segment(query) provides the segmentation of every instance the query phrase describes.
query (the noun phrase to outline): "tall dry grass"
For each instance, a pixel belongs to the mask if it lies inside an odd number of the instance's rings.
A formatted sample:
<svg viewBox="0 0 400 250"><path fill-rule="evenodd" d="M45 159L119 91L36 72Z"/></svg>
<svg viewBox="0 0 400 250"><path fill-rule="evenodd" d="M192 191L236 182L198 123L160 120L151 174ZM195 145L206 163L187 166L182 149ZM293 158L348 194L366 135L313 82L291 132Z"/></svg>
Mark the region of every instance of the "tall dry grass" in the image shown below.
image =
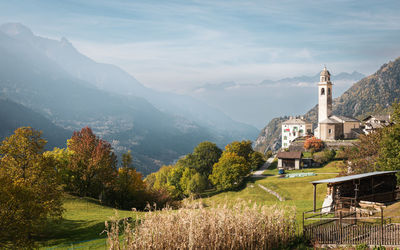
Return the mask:
<svg viewBox="0 0 400 250"><path fill-rule="evenodd" d="M282 247L294 240L296 230L295 215L294 209L282 209L282 207L270 206L249 205L249 203L240 202L232 207L226 205L207 208L200 205L194 206L189 206L176 210L167 208L162 211L149 211L144 217L132 224L125 221L121 224L116 219L106 224L110 249L268 249Z"/></svg>

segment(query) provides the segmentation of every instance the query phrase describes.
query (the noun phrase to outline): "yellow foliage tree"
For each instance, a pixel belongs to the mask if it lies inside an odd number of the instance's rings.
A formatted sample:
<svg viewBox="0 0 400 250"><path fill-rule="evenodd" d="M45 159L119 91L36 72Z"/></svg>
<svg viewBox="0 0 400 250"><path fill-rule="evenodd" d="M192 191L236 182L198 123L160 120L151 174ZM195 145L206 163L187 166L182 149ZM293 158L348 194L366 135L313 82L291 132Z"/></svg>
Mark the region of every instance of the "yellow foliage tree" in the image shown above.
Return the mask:
<svg viewBox="0 0 400 250"><path fill-rule="evenodd" d="M15 248L29 248L33 247L33 239L36 233L40 232L41 226L46 219L50 216L61 217L63 211L61 197L62 192L57 179L54 159L43 156L43 149L46 143L41 137L41 132L35 130L29 127L22 127L15 130L14 134L2 141L0 145L0 244L0 248L10 247Z"/></svg>

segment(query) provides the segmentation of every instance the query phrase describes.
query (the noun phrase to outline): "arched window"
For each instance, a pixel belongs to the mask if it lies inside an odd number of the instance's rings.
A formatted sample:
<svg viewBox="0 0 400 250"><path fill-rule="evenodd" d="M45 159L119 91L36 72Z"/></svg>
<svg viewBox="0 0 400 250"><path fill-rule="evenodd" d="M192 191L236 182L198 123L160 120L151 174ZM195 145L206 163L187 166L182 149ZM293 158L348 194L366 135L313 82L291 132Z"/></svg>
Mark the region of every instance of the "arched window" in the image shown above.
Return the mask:
<svg viewBox="0 0 400 250"><path fill-rule="evenodd" d="M332 94L331 93L331 89L329 87L328 89L328 95Z"/></svg>
<svg viewBox="0 0 400 250"><path fill-rule="evenodd" d="M321 95L325 95L325 89L323 87L321 90Z"/></svg>

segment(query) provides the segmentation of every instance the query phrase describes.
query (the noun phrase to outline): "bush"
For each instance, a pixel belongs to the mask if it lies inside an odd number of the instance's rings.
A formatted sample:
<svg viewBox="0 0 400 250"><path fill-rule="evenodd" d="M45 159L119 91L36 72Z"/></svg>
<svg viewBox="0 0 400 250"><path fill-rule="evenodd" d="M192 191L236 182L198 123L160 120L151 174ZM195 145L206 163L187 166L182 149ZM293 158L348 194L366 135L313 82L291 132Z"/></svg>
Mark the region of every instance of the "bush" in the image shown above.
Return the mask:
<svg viewBox="0 0 400 250"><path fill-rule="evenodd" d="M321 152L314 153L313 156L314 161L321 164L324 164L328 162L333 160L335 158L335 154L336 154L334 150L328 150L328 149Z"/></svg>
<svg viewBox="0 0 400 250"><path fill-rule="evenodd" d="M318 139L315 137L310 137L312 138L308 138L304 143L304 145L303 145L306 150L313 150L313 152L317 152L321 150L322 149L324 145L322 140Z"/></svg>
<svg viewBox="0 0 400 250"><path fill-rule="evenodd" d="M231 249L233 245L235 249L279 249L289 245L295 238L296 225L295 220L295 212L291 209L285 209L275 206L270 207L257 205L250 205L241 201L232 208L226 205L208 208L204 208L201 203L196 203L189 207L182 208L176 211L167 208L161 212L147 212L141 220L137 219L134 225L124 222L124 229L120 228L119 219L114 219L110 224L106 222L106 228L110 249ZM122 240L119 232L122 231Z"/></svg>

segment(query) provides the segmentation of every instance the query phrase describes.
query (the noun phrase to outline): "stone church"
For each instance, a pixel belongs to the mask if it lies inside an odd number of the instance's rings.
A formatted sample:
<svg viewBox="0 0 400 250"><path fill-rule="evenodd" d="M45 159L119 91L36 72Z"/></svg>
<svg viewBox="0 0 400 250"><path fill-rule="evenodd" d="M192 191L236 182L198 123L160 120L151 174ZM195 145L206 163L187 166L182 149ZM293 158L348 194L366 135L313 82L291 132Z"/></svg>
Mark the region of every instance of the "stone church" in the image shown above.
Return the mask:
<svg viewBox="0 0 400 250"><path fill-rule="evenodd" d="M318 138L325 141L328 140L349 139L358 137L355 132L360 126L360 121L354 118L336 115L332 115L332 89L333 85L330 79L330 74L325 66L320 75L320 81L318 84L318 127L314 131L314 135Z"/></svg>

